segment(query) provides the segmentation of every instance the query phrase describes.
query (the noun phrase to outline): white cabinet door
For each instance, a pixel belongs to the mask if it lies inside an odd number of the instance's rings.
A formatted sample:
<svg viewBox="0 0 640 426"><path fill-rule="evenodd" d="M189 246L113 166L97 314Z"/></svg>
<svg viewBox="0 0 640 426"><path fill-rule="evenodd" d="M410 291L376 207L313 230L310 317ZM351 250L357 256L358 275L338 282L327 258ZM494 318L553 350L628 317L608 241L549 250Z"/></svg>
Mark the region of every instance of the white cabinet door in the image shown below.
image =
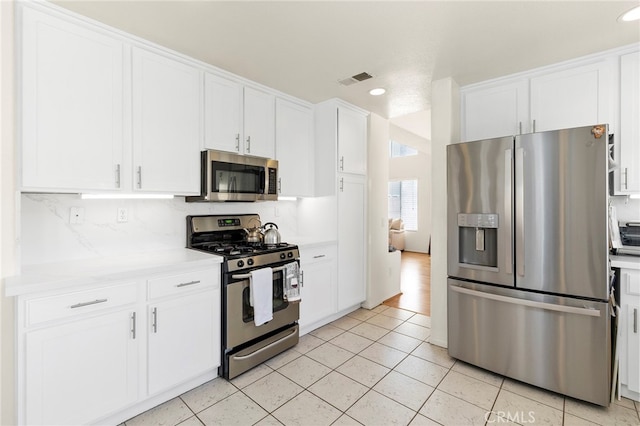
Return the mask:
<svg viewBox="0 0 640 426"><path fill-rule="evenodd" d="M200 292L149 305L148 390L150 395L158 393L216 367L220 366L220 290Z"/></svg>
<svg viewBox="0 0 640 426"><path fill-rule="evenodd" d="M133 52L133 156L134 190L166 192L181 195L196 195L200 193L200 158L199 154L201 145L201 72L195 68L168 57L144 50L135 48Z"/></svg>
<svg viewBox="0 0 640 426"><path fill-rule="evenodd" d="M531 107L532 130L536 132L600 124L609 124L613 126L611 112L612 74L610 63L603 61L597 63L535 77L530 80L531 96Z"/></svg>
<svg viewBox="0 0 640 426"><path fill-rule="evenodd" d="M271 94L247 87L244 87L244 153L250 155L269 158L275 158L275 97Z"/></svg>
<svg viewBox="0 0 640 426"><path fill-rule="evenodd" d="M367 158L367 117L360 112L348 109L344 107L338 107L338 171L347 173L362 174L366 174Z"/></svg>
<svg viewBox="0 0 640 426"><path fill-rule="evenodd" d="M621 57L620 108L620 136L619 140L620 152L619 158L620 164L620 192L625 193L640 193L640 52L635 52Z"/></svg>
<svg viewBox="0 0 640 426"><path fill-rule="evenodd" d="M623 339L627 339L621 347L624 348L620 356L620 370L623 395L637 399L640 395L640 270L628 270L622 269L621 271L620 290L621 288L620 302L622 313L622 319ZM631 390L631 394L626 392Z"/></svg>
<svg viewBox="0 0 640 426"><path fill-rule="evenodd" d="M27 333L25 346L26 356L25 378L26 424L66 425L87 424L117 411L137 400L139 338L132 332L134 324L133 311L119 311L87 319L79 319L67 324L45 328Z"/></svg>
<svg viewBox="0 0 640 426"><path fill-rule="evenodd" d="M244 152L242 134L243 96L243 88L241 84L209 73L205 73L205 148L239 153Z"/></svg>
<svg viewBox="0 0 640 426"><path fill-rule="evenodd" d="M338 310L346 309L360 303L365 300L366 296L365 278L366 274L366 178L362 176L339 174L338 201Z"/></svg>
<svg viewBox="0 0 640 426"><path fill-rule="evenodd" d="M22 51L21 76L22 190L65 192L77 192L91 190L118 190L120 179L117 173L122 164L123 146L123 50L122 43L87 27L68 22L22 6L20 15L22 20Z"/></svg>
<svg viewBox="0 0 640 426"><path fill-rule="evenodd" d="M276 99L276 158L279 162L279 195L288 196L313 196L313 189L314 162L313 155L313 114L311 109L282 99Z"/></svg>
<svg viewBox="0 0 640 426"><path fill-rule="evenodd" d="M326 245L328 246L318 247L308 250L301 248L301 267L304 273L304 279L301 293L302 301L300 305L300 323L301 327L306 327L324 319L337 312L336 297L337 286L336 285L336 249L335 245Z"/></svg>
<svg viewBox="0 0 640 426"><path fill-rule="evenodd" d="M487 88L473 89L461 92L461 102L462 140L467 141L487 139L525 133L529 132L528 80L523 80Z"/></svg>

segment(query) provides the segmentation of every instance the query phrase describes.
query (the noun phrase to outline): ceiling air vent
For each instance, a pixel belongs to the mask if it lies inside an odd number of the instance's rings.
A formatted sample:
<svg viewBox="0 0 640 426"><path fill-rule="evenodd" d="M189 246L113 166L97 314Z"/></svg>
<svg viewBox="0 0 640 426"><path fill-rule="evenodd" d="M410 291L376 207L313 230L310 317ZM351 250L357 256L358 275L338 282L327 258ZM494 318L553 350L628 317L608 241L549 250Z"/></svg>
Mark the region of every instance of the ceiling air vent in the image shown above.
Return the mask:
<svg viewBox="0 0 640 426"><path fill-rule="evenodd" d="M372 78L373 76L366 72L362 72L353 76L337 81L342 85L347 86Z"/></svg>

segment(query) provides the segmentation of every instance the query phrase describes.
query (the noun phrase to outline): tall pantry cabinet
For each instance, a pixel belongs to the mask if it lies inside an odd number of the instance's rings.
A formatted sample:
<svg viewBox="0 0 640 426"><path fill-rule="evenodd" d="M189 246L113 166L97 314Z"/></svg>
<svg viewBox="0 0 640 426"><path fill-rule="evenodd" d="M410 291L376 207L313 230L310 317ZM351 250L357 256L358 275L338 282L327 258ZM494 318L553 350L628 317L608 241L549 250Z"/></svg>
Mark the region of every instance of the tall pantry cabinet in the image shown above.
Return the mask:
<svg viewBox="0 0 640 426"><path fill-rule="evenodd" d="M368 113L340 100L333 99L317 105L315 110L316 158L316 196L337 196L337 229L338 255L337 306L339 311L354 307L366 299L366 191L367 131Z"/></svg>

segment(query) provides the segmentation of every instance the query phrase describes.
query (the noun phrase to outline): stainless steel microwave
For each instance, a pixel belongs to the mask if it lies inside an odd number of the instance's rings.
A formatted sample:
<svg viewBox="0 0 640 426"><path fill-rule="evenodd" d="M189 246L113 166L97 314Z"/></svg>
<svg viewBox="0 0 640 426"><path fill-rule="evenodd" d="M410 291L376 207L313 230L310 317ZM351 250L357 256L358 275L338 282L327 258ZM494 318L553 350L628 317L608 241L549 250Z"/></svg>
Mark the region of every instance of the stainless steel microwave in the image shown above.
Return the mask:
<svg viewBox="0 0 640 426"><path fill-rule="evenodd" d="M201 195L186 197L186 202L210 202L217 201L224 202L243 201L248 202L270 200L277 200L278 164L277 160L213 150L206 150L201 153Z"/></svg>

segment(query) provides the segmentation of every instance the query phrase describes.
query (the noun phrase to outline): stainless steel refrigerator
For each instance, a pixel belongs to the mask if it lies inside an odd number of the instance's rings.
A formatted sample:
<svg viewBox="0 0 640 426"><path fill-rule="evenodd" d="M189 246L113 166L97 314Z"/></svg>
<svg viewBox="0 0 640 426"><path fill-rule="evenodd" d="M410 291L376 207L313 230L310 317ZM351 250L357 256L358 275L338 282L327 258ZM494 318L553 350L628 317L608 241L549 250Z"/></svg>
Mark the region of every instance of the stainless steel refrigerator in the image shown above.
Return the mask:
<svg viewBox="0 0 640 426"><path fill-rule="evenodd" d="M448 350L452 357L533 385L601 405L608 405L610 397L611 369L611 345L608 261L608 137L606 125L585 127L448 145Z"/></svg>

